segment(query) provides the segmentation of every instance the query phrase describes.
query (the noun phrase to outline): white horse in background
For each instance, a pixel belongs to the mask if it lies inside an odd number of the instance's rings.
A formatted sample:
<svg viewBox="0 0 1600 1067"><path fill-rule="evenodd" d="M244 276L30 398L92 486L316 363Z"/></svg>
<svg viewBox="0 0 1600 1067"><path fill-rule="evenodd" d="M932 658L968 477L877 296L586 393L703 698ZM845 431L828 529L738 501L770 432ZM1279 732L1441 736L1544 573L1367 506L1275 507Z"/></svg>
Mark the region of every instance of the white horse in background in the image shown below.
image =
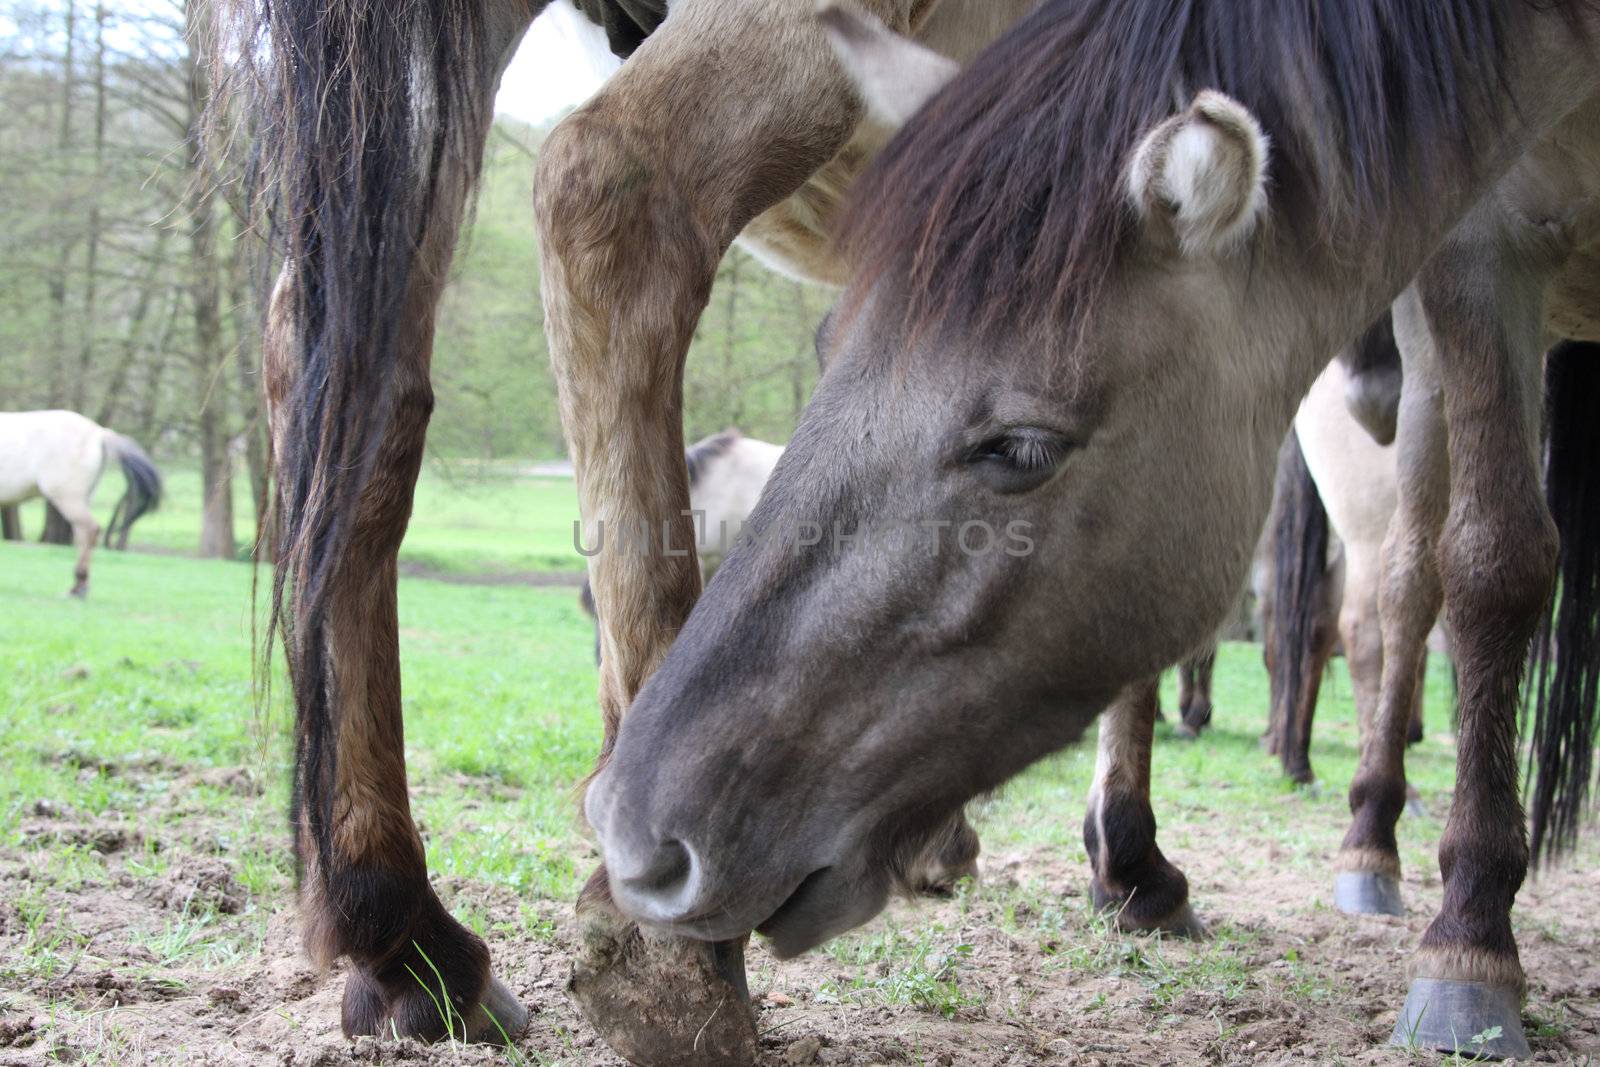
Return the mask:
<svg viewBox="0 0 1600 1067"><path fill-rule="evenodd" d="M692 444L685 453L696 546L704 582L709 580L735 542L759 499L763 488L784 451L784 446L746 437L737 429L731 427ZM585 577L579 600L585 612L595 618L595 606L590 581ZM599 635L597 618L595 661L599 662Z"/></svg>
<svg viewBox="0 0 1600 1067"><path fill-rule="evenodd" d="M136 519L159 504L162 487L160 475L147 454L133 440L101 426L80 414L64 410L0 413L0 506L11 506L41 495L70 522L78 555L71 595L81 597L87 595L89 560L100 530L91 510L91 499L109 456L119 460L129 487L115 509L107 534L109 540L118 530L125 532Z"/></svg>

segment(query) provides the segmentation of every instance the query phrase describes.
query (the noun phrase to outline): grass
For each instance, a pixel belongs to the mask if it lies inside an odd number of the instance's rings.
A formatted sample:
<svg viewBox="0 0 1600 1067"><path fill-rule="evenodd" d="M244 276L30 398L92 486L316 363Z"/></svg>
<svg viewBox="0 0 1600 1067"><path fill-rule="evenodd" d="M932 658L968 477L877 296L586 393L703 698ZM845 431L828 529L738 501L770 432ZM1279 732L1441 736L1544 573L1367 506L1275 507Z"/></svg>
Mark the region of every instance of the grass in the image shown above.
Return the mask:
<svg viewBox="0 0 1600 1067"><path fill-rule="evenodd" d="M136 553L100 553L88 601L66 598L72 553L56 547L0 543L0 649L0 848L28 867L41 890L7 903L21 929L21 951L0 962L0 984L27 985L68 973L94 948L78 917L61 914L42 890L115 888L104 849L117 848L121 874L149 887L175 877L168 854L224 854L245 898L243 922L225 922L202 897L128 937L149 953L146 981L170 964L204 972L260 952L267 918L287 901L293 874L286 833L290 716L277 678L274 701L258 710L251 685L251 567L235 563ZM456 879L508 888L525 902L519 917L492 919L466 901L459 917L488 937L516 933L551 942L557 933L537 901L571 901L589 871L573 793L600 744L590 626L571 589L465 585L405 576L399 588L407 754L413 806L432 874L449 904ZM1112 977L1136 990L1154 1020L1178 1011L1189 993L1224 1006L1247 990L1267 988L1308 1002L1336 1000L1343 992L1287 954L1270 972L1258 968L1258 933L1222 924L1205 945L1175 948L1160 938L1128 936L1059 886L1031 882L960 887L960 922L887 920L838 939L824 949L835 967L809 994L826 1003L895 1005L947 1019L1018 1007L989 1004L970 970L971 910L1000 915L1005 935L1037 946L1048 968ZM1348 680L1340 663L1325 682L1313 753L1320 789L1292 787L1257 742L1264 723L1265 681L1257 647L1229 644L1218 657L1214 726L1199 743L1182 742L1158 726L1152 793L1164 848L1173 858L1217 845L1216 828L1275 847L1252 849L1233 875L1244 882L1267 863L1302 868L1314 885L1326 882L1329 828L1346 820L1344 794L1355 766L1356 734ZM1045 853L1079 882L1086 868L1080 822L1095 760L1092 742L1045 759L984 805L976 816L987 854ZM1455 774L1445 666L1432 664L1427 686L1427 739L1408 754L1408 771L1433 810L1402 829L1402 862L1412 871L1434 872L1441 811ZM449 558L443 571L466 573L490 556L513 561L514 523L477 528L483 540ZM40 810L69 811L98 829L81 842L38 836ZM431 534L419 518L412 535L434 545L473 544L474 528L439 517ZM530 487L496 482L474 491L506 501ZM558 513L554 491L527 512ZM1170 714L1176 693L1169 679L1162 698ZM115 836L135 824L142 836Z"/></svg>
<svg viewBox="0 0 1600 1067"><path fill-rule="evenodd" d="M573 548L573 524L578 514L576 492L571 478L526 476L509 465L468 465L434 461L425 465L418 484L414 512L401 553L402 564L453 577L549 571L582 572L585 560ZM203 496L198 468L187 466L164 466L165 493L160 509L138 520L129 539L131 547L191 555L197 548ZM243 478L234 484L235 531L244 554L254 533L254 506ZM93 510L104 524L123 490L121 472L107 472L97 490ZM36 500L22 506L24 528L35 538L43 523L43 503Z"/></svg>
<svg viewBox="0 0 1600 1067"><path fill-rule="evenodd" d="M0 639L8 668L0 678L0 842L24 846L29 815L39 804L110 819L146 808L153 794L175 788L174 777L193 777L193 805L202 813L231 816L222 833L251 890L281 890L291 869L281 849L288 785L288 722L280 679L274 704L257 713L251 684L251 568L235 563L111 552L99 556L91 596L83 603L62 596L62 575L70 575L70 551L47 546L0 544ZM572 590L466 586L405 578L400 596L407 748L416 818L424 828L432 870L500 884L537 896L570 897L582 883L570 857L577 837L573 785L588 771L599 741L591 631ZM266 787L263 799L240 810L235 791L208 783L207 770L243 767ZM36 850L58 878L94 879L97 871L74 851L40 845ZM182 837L192 829L180 823L156 831Z"/></svg>
<svg viewBox="0 0 1600 1067"><path fill-rule="evenodd" d="M157 770L245 767L266 785L267 802L234 834L240 845L273 838L287 797L288 713L279 700L258 716L251 687L251 568L234 563L112 552L98 555L92 596L84 603L61 596L70 574L70 552L50 546L0 544L0 640L9 668L0 679L0 839L18 840L26 811L41 801L97 816L139 808L145 792L167 788ZM416 807L434 871L482 879L541 896L569 897L583 876L572 864L576 814L571 790L588 769L599 740L590 626L570 589L468 586L403 577L400 598L407 746ZM1313 753L1323 786L1314 792L1290 786L1259 747L1263 680L1256 649L1240 644L1223 649L1216 675L1217 723L1200 744L1181 743L1162 725L1155 752L1153 801L1169 851L1183 853L1191 827L1205 826L1222 805L1237 831L1277 841L1280 863L1320 865L1291 810L1339 816L1357 752L1349 683L1338 667L1325 686ZM1087 743L1042 761L981 811L988 851L1049 845L1084 863L1079 822L1095 759ZM1408 773L1425 795L1444 796L1454 779L1444 667L1434 663L1428 685L1428 740L1408 755ZM245 880L258 891L283 883L287 868L280 855L252 845L239 853ZM96 878L94 859L53 848L51 862L60 877ZM226 807L234 794L200 782L196 794L208 808ZM1402 836L1417 842L1437 840L1436 812L1421 832ZM1403 862L1426 868L1434 861L1421 844ZM1176 703L1169 680L1164 706Z"/></svg>

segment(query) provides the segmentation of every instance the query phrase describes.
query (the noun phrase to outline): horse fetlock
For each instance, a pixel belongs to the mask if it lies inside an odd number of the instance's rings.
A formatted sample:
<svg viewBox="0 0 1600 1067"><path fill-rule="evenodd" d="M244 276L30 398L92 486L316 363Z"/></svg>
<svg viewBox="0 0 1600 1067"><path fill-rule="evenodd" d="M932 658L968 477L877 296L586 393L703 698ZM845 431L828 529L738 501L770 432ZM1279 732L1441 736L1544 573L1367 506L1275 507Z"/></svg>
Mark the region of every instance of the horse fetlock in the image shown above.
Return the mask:
<svg viewBox="0 0 1600 1067"><path fill-rule="evenodd" d="M449 915L434 899L386 955L354 954L342 1006L342 1026L347 1036L392 1032L429 1041L448 1039L502 1044L526 1025L528 1014L516 997L489 974L489 952L483 941Z"/></svg>
<svg viewBox="0 0 1600 1067"><path fill-rule="evenodd" d="M1347 844L1340 851L1335 860L1335 870L1341 872L1381 874L1398 882L1401 876L1401 866L1396 850Z"/></svg>

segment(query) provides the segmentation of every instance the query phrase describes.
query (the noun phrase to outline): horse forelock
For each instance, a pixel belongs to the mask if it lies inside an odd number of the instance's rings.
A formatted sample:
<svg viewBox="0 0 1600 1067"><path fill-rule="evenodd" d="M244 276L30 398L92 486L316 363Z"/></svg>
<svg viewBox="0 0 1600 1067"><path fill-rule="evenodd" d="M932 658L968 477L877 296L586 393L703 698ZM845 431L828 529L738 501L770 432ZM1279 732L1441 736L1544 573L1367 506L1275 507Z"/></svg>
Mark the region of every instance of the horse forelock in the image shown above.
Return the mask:
<svg viewBox="0 0 1600 1067"><path fill-rule="evenodd" d="M905 324L912 330L957 326L980 334L1026 321L1046 322L1059 337L1081 333L1135 223L1124 189L1127 165L1140 139L1202 89L1218 89L1249 107L1275 146L1268 166L1276 224L1289 226L1299 240L1318 241L1354 212L1379 222L1384 206L1424 195L1421 174L1469 157L1503 78L1511 23L1536 5L1491 0L1336 0L1046 0L937 95L888 145L857 185L841 233L863 289L890 280L905 286Z"/></svg>

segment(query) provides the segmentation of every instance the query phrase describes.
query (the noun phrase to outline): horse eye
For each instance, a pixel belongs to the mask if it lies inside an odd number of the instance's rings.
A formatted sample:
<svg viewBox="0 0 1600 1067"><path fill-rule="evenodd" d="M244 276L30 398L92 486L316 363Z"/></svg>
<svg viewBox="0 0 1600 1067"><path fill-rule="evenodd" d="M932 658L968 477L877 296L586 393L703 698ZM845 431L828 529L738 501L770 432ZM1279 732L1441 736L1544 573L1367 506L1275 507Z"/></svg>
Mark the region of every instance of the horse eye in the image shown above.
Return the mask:
<svg viewBox="0 0 1600 1067"><path fill-rule="evenodd" d="M977 468L996 483L996 488L1006 492L1018 492L1037 487L1049 480L1074 447L1069 440L1053 432L1031 428L1010 430L982 440L970 449L966 457L968 464Z"/></svg>
<svg viewBox="0 0 1600 1067"><path fill-rule="evenodd" d="M1020 472L1031 473L1052 470L1065 458L1071 447L1067 441L1055 434L1039 430L1014 430L986 439L974 447L968 456L969 462L1002 464Z"/></svg>

